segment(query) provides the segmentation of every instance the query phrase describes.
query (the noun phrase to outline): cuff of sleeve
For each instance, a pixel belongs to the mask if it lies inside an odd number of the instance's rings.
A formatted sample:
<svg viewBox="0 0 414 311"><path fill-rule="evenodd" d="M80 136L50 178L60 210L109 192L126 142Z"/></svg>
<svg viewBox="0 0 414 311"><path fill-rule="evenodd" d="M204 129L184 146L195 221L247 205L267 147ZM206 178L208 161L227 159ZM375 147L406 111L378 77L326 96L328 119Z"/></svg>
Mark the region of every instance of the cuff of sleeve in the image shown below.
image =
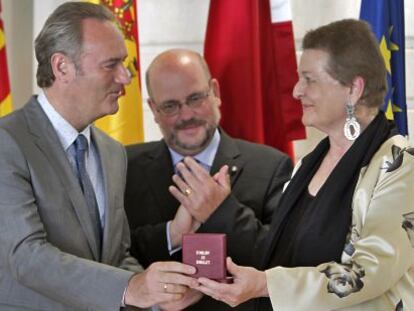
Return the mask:
<svg viewBox="0 0 414 311"><path fill-rule="evenodd" d="M166 236L167 240L168 250L170 256L177 252L181 250L181 246L177 247L173 249L170 235L170 229L171 221L168 221L166 227Z"/></svg>
<svg viewBox="0 0 414 311"><path fill-rule="evenodd" d="M122 298L121 305L122 308L126 307L125 303L125 299L127 288L125 288L123 294Z"/></svg>

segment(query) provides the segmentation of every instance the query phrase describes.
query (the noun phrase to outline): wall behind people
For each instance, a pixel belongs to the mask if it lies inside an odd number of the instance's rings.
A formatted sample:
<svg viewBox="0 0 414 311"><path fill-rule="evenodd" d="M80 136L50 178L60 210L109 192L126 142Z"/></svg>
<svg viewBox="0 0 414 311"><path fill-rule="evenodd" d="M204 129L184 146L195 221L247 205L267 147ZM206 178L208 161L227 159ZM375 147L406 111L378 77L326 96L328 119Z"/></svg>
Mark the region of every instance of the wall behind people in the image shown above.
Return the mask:
<svg viewBox="0 0 414 311"><path fill-rule="evenodd" d="M8 68L13 100L15 108L26 103L29 98L33 93L33 84L34 78L32 69L34 56L33 50L33 10L35 1L31 0L2 0L2 16L4 24L6 39L6 44ZM52 12L50 10L48 14Z"/></svg>
<svg viewBox="0 0 414 311"><path fill-rule="evenodd" d="M141 65L141 78L143 82L143 75L150 61L160 52L173 47L190 48L202 52L209 5L210 0L138 0L138 13ZM32 51L33 39L38 32L46 17L53 9L66 0L2 0L3 8L3 16L6 33L6 43L8 55L12 91L15 107L24 103L31 94L36 91L34 68L36 64ZM360 0L352 0L346 1L336 0L332 1L320 0L309 1L297 0L290 0L292 5L293 22L296 46L298 57L301 52L300 41L307 30L340 19L350 17L359 18ZM414 1L405 1L406 60L406 84L409 124L410 140L414 145L414 25L412 21L414 17ZM144 103L144 117L145 137L146 141L156 140L161 137L159 130L146 103ZM295 143L296 156L300 157L309 151L319 139L321 135L316 130L308 131L308 139ZM143 101L147 98L145 83L142 83L143 91Z"/></svg>

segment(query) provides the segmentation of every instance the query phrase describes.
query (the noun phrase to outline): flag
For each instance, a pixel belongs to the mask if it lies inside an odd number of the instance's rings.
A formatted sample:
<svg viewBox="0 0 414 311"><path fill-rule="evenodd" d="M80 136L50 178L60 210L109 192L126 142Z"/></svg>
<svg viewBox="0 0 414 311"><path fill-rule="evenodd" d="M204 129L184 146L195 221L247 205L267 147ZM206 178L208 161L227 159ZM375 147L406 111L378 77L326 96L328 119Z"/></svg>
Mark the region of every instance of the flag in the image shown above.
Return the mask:
<svg viewBox="0 0 414 311"><path fill-rule="evenodd" d="M270 145L290 154L293 159L293 153L291 140L305 138L305 131L301 121L302 111L300 103L292 97L292 93L294 85L298 79L289 0L276 1L262 0L211 0L210 5L204 50L206 59L210 67L213 77L217 78L220 84L222 103L221 109L222 115L221 125L230 135L251 141Z"/></svg>
<svg viewBox="0 0 414 311"><path fill-rule="evenodd" d="M116 114L107 116L96 121L95 124L113 138L126 145L144 141L142 102L140 84L139 47L137 19L136 0L87 0L90 2L103 5L113 12L118 21L121 30L124 36L125 42L128 52L128 56L124 63L131 75L131 83L125 89L125 95L119 99L119 110Z"/></svg>
<svg viewBox="0 0 414 311"><path fill-rule="evenodd" d="M360 14L360 18L370 23L379 43L379 46L384 59L387 71L387 81L388 89L383 108L388 119L394 120L400 133L405 136L408 136L407 117L407 111L405 85L405 44L404 21L404 0L362 0Z"/></svg>
<svg viewBox="0 0 414 311"><path fill-rule="evenodd" d="M8 74L7 59L6 54L5 41L5 37L3 23L1 16L1 12L2 10L0 1L0 117L4 116L9 113L13 111L11 94L9 81Z"/></svg>

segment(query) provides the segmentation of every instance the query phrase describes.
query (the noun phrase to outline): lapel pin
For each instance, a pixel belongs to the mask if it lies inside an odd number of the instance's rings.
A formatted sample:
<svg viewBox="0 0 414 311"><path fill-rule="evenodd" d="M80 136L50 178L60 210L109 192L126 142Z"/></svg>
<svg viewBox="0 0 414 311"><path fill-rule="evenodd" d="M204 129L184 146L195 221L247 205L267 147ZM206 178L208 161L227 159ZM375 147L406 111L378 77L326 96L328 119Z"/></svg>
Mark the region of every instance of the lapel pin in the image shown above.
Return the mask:
<svg viewBox="0 0 414 311"><path fill-rule="evenodd" d="M232 175L236 173L238 169L237 166L233 165L230 170L230 172Z"/></svg>

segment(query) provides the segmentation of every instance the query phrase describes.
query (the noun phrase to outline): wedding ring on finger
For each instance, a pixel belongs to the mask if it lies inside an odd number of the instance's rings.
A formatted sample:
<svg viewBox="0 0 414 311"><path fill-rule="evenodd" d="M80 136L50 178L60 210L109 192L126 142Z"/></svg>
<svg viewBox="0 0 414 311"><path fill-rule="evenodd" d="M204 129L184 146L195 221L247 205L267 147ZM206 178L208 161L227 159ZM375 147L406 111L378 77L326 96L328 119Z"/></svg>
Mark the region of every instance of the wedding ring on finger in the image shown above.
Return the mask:
<svg viewBox="0 0 414 311"><path fill-rule="evenodd" d="M184 190L184 194L188 197L192 194L192 189L191 188L187 188Z"/></svg>
<svg viewBox="0 0 414 311"><path fill-rule="evenodd" d="M168 291L168 284L166 283L164 283L163 288L164 292L167 293Z"/></svg>

